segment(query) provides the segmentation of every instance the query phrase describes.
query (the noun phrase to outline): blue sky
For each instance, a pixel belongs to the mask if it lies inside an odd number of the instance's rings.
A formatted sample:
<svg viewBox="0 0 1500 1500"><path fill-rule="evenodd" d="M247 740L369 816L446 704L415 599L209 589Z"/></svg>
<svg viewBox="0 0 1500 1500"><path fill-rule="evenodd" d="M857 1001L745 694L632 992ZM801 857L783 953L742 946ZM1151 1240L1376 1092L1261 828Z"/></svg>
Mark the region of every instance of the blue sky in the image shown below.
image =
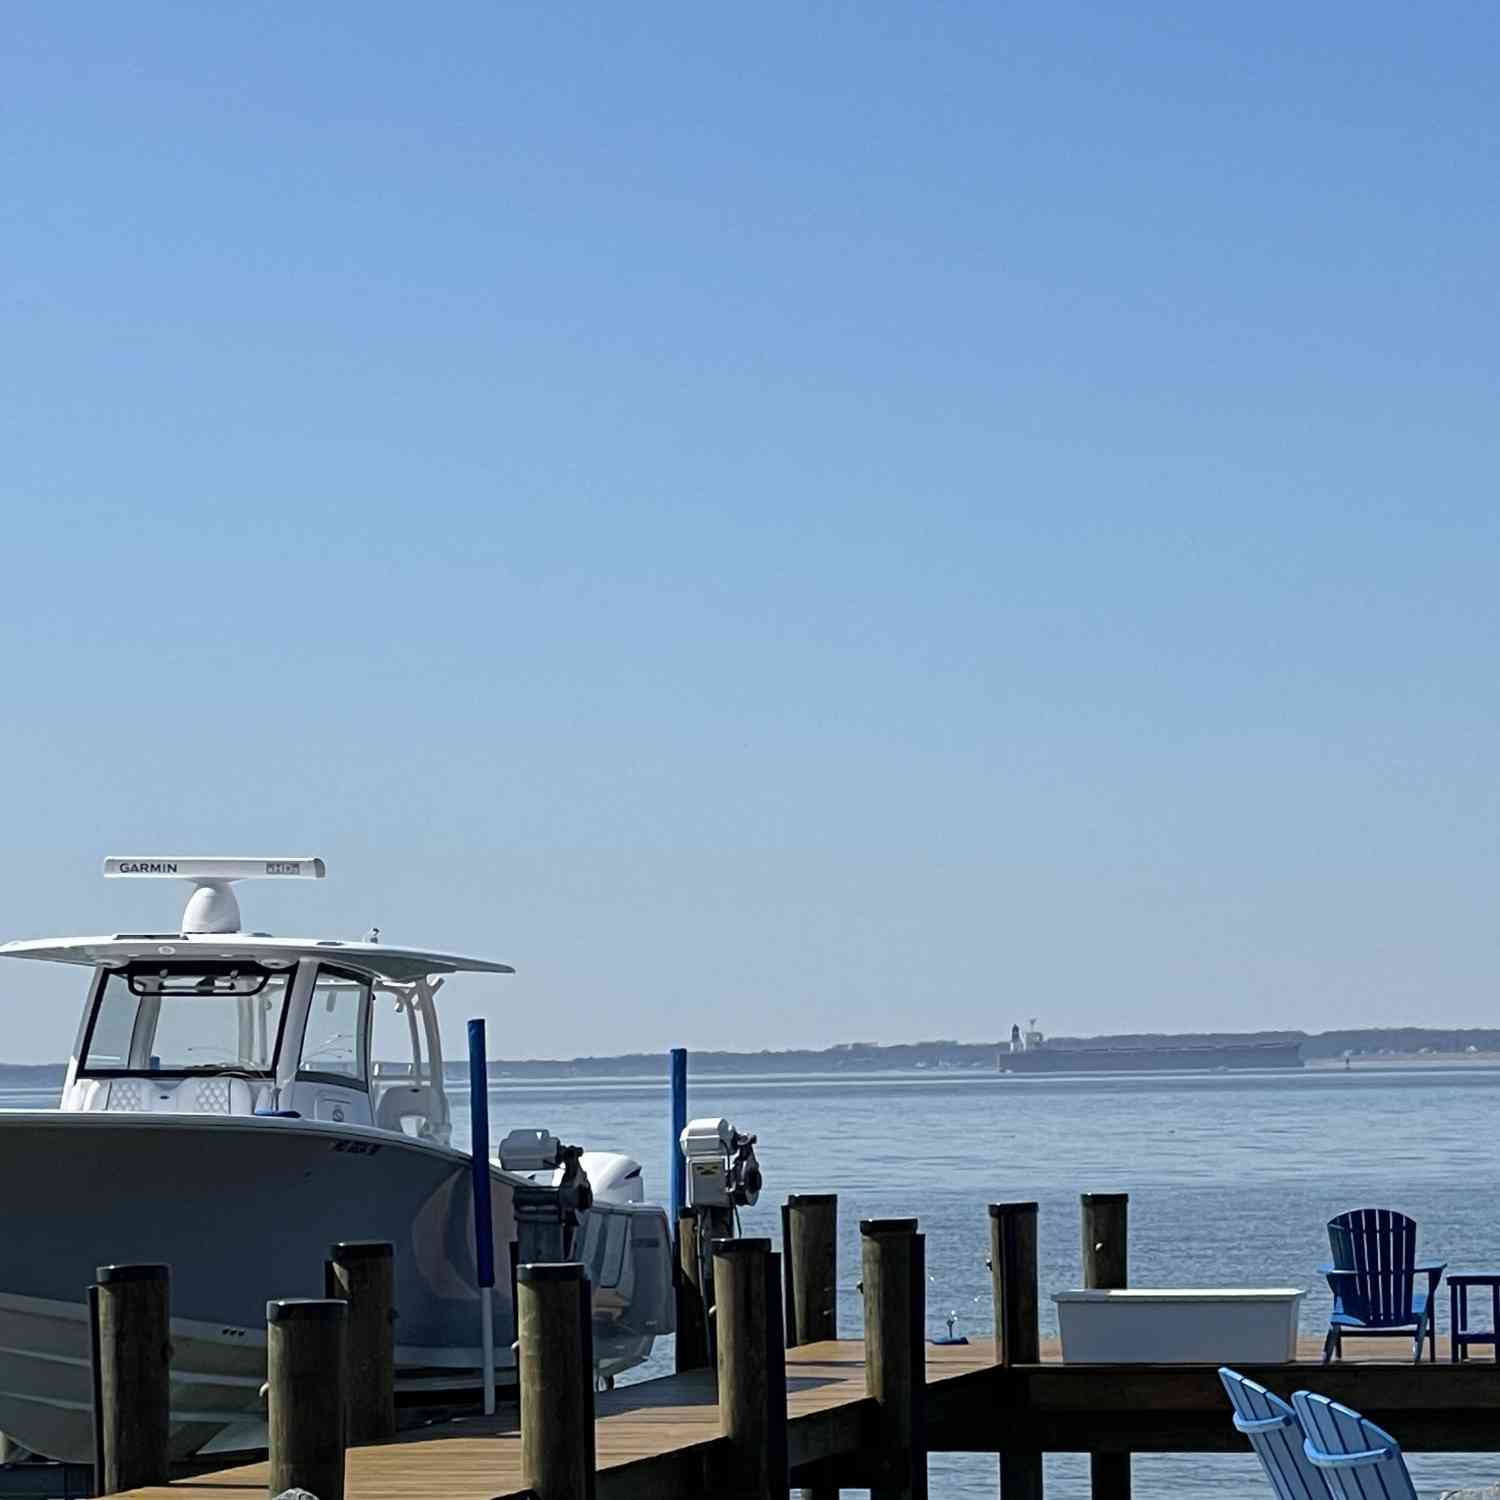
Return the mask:
<svg viewBox="0 0 1500 1500"><path fill-rule="evenodd" d="M170 4L42 6L12 5L0 73L6 176L0 208L5 843L0 924L6 936L130 927L174 914L176 893L98 881L104 853L322 853L330 880L243 894L253 924L445 944L512 960L521 973L449 1008L487 1014L511 1054L999 1035L1032 1014L1050 1031L1496 1021L1497 259L1492 5L1198 5L623 7ZM73 982L18 966L1 975L15 1059L65 1054L75 1016Z"/></svg>

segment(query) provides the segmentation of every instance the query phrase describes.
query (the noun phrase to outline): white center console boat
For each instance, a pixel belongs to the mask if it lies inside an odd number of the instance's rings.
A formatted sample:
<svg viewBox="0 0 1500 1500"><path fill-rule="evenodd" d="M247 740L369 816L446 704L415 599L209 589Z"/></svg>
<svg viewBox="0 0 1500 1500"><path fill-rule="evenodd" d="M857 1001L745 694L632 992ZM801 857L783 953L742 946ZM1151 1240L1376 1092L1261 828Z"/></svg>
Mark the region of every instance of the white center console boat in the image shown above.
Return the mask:
<svg viewBox="0 0 1500 1500"><path fill-rule="evenodd" d="M195 887L178 931L5 943L0 956L82 966L88 974L86 1002L58 1111L0 1111L0 1172L11 1209L0 1245L0 1431L49 1458L87 1463L93 1451L86 1290L102 1263L166 1262L172 1269L172 1429L176 1455L264 1444L265 1302L275 1297L323 1294L323 1262L335 1240L383 1239L396 1245L398 1394L479 1387L481 1327L469 1155L453 1146L435 997L450 975L513 973L502 963L364 941L281 938L242 931L231 882L253 878L321 878L319 859L108 859L105 875L191 880ZM672 1324L671 1242L663 1209L643 1203L640 1164L622 1155L586 1152L568 1173L535 1156L547 1132L529 1130L523 1171L490 1162L497 1283L490 1295L502 1380L513 1381L511 1265L519 1258L583 1260L593 1283L596 1373L608 1377L641 1361ZM409 1057L372 1059L377 1009L398 1020ZM579 1165L592 1185L592 1206L574 1215L578 1201Z"/></svg>

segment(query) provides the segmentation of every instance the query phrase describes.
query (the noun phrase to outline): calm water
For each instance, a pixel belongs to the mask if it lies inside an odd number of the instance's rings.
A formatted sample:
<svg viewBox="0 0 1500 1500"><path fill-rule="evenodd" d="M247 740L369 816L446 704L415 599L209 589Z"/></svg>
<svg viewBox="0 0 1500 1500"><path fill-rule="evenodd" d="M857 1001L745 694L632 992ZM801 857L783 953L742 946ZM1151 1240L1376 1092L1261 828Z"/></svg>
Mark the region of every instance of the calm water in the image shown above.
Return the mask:
<svg viewBox="0 0 1500 1500"><path fill-rule="evenodd" d="M1458 1268L1500 1265L1499 1173L1491 1140L1500 1093L1500 1068L1371 1072L1043 1079L946 1072L859 1078L696 1078L689 1112L724 1116L757 1135L768 1187L760 1205L743 1215L744 1232L779 1238L779 1202L787 1192L837 1190L841 1214L840 1333L859 1334L857 1219L917 1214L927 1237L929 1330L941 1334L950 1310L971 1340L992 1337L985 1203L1037 1199L1044 1334L1056 1331L1048 1293L1080 1284L1077 1193L1127 1190L1131 1196L1130 1275L1134 1285L1276 1285L1306 1287L1303 1333L1322 1333L1329 1301L1316 1269L1326 1258L1325 1222L1338 1211L1361 1206L1397 1207L1420 1221L1420 1254ZM646 1164L648 1196L661 1197L667 1134L664 1088L659 1082L513 1082L498 1078L490 1105L495 1139L514 1126L542 1126L589 1147L626 1150ZM1141 1455L1134 1459L1137 1495L1270 1495L1250 1458ZM1411 1460L1423 1493L1500 1478L1500 1456L1428 1455ZM933 1456L932 1494L950 1500L996 1494L993 1458ZM1047 1489L1059 1500L1086 1500L1087 1460L1062 1454L1047 1460ZM455 1095L456 1140L468 1139L466 1103ZM647 1374L671 1369L670 1344L662 1343ZM37 1106L51 1099L12 1092L0 1103Z"/></svg>

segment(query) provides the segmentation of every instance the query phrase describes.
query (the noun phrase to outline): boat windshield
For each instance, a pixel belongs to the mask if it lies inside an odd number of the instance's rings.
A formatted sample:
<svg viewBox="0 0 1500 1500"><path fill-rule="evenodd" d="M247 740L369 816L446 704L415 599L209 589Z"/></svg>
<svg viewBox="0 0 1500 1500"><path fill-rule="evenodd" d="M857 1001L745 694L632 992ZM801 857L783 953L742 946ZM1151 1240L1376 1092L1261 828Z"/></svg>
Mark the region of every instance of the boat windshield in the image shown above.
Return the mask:
<svg viewBox="0 0 1500 1500"><path fill-rule="evenodd" d="M90 1074L227 1072L268 1076L274 1066L293 971L274 971L249 963L198 963L188 965L137 964L103 976L79 1071Z"/></svg>

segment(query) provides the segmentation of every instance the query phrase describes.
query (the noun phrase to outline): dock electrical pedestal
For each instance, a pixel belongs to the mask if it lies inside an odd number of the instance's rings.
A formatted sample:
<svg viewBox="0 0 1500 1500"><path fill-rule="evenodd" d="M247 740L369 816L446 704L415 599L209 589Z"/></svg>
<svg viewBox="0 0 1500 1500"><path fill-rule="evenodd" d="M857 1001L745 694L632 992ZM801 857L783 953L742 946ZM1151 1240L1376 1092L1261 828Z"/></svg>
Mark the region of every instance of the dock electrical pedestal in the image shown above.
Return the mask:
<svg viewBox="0 0 1500 1500"><path fill-rule="evenodd" d="M679 1289L677 1315L677 1371L713 1366L715 1358L712 1258L714 1241L735 1237L737 1209L756 1203L764 1181L755 1151L756 1137L739 1132L724 1119L704 1118L689 1121L679 1136L680 1151L686 1166L686 1204L676 1221L679 1240Z"/></svg>

